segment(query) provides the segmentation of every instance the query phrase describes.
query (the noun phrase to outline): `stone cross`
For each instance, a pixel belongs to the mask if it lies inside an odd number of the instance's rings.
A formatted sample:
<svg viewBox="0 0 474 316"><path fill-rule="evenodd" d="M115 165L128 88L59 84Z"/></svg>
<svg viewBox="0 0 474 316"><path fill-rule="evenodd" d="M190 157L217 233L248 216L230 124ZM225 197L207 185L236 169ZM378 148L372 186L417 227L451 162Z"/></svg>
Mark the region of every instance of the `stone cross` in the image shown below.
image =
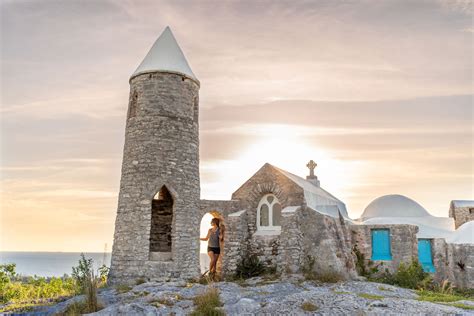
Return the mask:
<svg viewBox="0 0 474 316"><path fill-rule="evenodd" d="M306 166L308 167L310 171L310 176L308 176L312 178L315 177L314 174L314 169L316 168L317 164L312 160L310 160Z"/></svg>

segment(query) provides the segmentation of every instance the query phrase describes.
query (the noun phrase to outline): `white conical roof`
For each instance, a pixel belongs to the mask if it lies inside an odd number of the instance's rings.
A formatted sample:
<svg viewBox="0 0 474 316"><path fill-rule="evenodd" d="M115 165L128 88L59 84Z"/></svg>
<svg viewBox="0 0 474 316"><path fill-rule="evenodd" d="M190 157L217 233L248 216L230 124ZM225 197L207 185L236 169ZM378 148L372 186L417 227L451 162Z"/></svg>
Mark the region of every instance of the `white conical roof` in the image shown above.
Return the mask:
<svg viewBox="0 0 474 316"><path fill-rule="evenodd" d="M134 73L132 74L131 78L143 73L146 73L156 71L160 71L171 72L185 75L197 81L198 80L192 71L170 28L167 26L160 36L155 42L146 56Z"/></svg>

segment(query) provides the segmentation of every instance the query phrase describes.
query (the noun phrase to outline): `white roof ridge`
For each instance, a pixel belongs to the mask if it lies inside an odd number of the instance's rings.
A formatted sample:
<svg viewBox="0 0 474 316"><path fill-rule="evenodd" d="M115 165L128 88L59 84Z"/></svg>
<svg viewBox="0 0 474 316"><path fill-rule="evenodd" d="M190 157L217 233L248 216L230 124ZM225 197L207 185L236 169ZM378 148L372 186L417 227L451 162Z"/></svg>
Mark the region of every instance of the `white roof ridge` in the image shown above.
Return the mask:
<svg viewBox="0 0 474 316"><path fill-rule="evenodd" d="M131 75L130 79L140 74L152 72L168 72L180 74L188 77L194 80L199 84L199 81L191 69L186 59L169 26L168 25L154 43L145 57L133 74Z"/></svg>
<svg viewBox="0 0 474 316"><path fill-rule="evenodd" d="M290 172L277 167L272 165L272 166L280 171L280 172L292 175L292 176L296 177L301 180L306 182L307 184L312 186L323 191L323 192L327 194L334 199L342 203L343 203L342 201L324 189L320 186L318 186L304 178Z"/></svg>

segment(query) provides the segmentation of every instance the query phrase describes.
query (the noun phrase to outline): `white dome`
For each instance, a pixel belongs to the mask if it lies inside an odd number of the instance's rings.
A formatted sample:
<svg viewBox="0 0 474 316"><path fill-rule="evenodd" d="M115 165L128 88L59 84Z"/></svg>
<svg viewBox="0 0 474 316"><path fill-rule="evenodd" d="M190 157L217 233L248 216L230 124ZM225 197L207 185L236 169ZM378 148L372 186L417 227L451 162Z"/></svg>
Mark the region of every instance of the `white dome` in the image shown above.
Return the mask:
<svg viewBox="0 0 474 316"><path fill-rule="evenodd" d="M401 195L385 195L374 200L366 207L361 217L362 220L379 217L416 217L431 216L422 206L413 200L405 196Z"/></svg>

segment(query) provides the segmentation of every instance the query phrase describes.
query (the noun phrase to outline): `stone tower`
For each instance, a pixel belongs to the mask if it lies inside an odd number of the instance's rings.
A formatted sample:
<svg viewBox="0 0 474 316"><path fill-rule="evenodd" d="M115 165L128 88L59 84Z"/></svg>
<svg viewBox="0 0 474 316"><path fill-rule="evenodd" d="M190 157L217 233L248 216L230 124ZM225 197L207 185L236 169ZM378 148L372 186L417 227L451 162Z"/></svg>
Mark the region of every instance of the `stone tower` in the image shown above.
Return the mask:
<svg viewBox="0 0 474 316"><path fill-rule="evenodd" d="M130 91L126 127L121 179L110 274L110 283L131 283L140 278L147 280L182 277L186 278L198 276L199 270L199 206L200 198L198 117L199 105L199 82L189 66L169 27L168 26L154 44L138 68L130 78Z"/></svg>

